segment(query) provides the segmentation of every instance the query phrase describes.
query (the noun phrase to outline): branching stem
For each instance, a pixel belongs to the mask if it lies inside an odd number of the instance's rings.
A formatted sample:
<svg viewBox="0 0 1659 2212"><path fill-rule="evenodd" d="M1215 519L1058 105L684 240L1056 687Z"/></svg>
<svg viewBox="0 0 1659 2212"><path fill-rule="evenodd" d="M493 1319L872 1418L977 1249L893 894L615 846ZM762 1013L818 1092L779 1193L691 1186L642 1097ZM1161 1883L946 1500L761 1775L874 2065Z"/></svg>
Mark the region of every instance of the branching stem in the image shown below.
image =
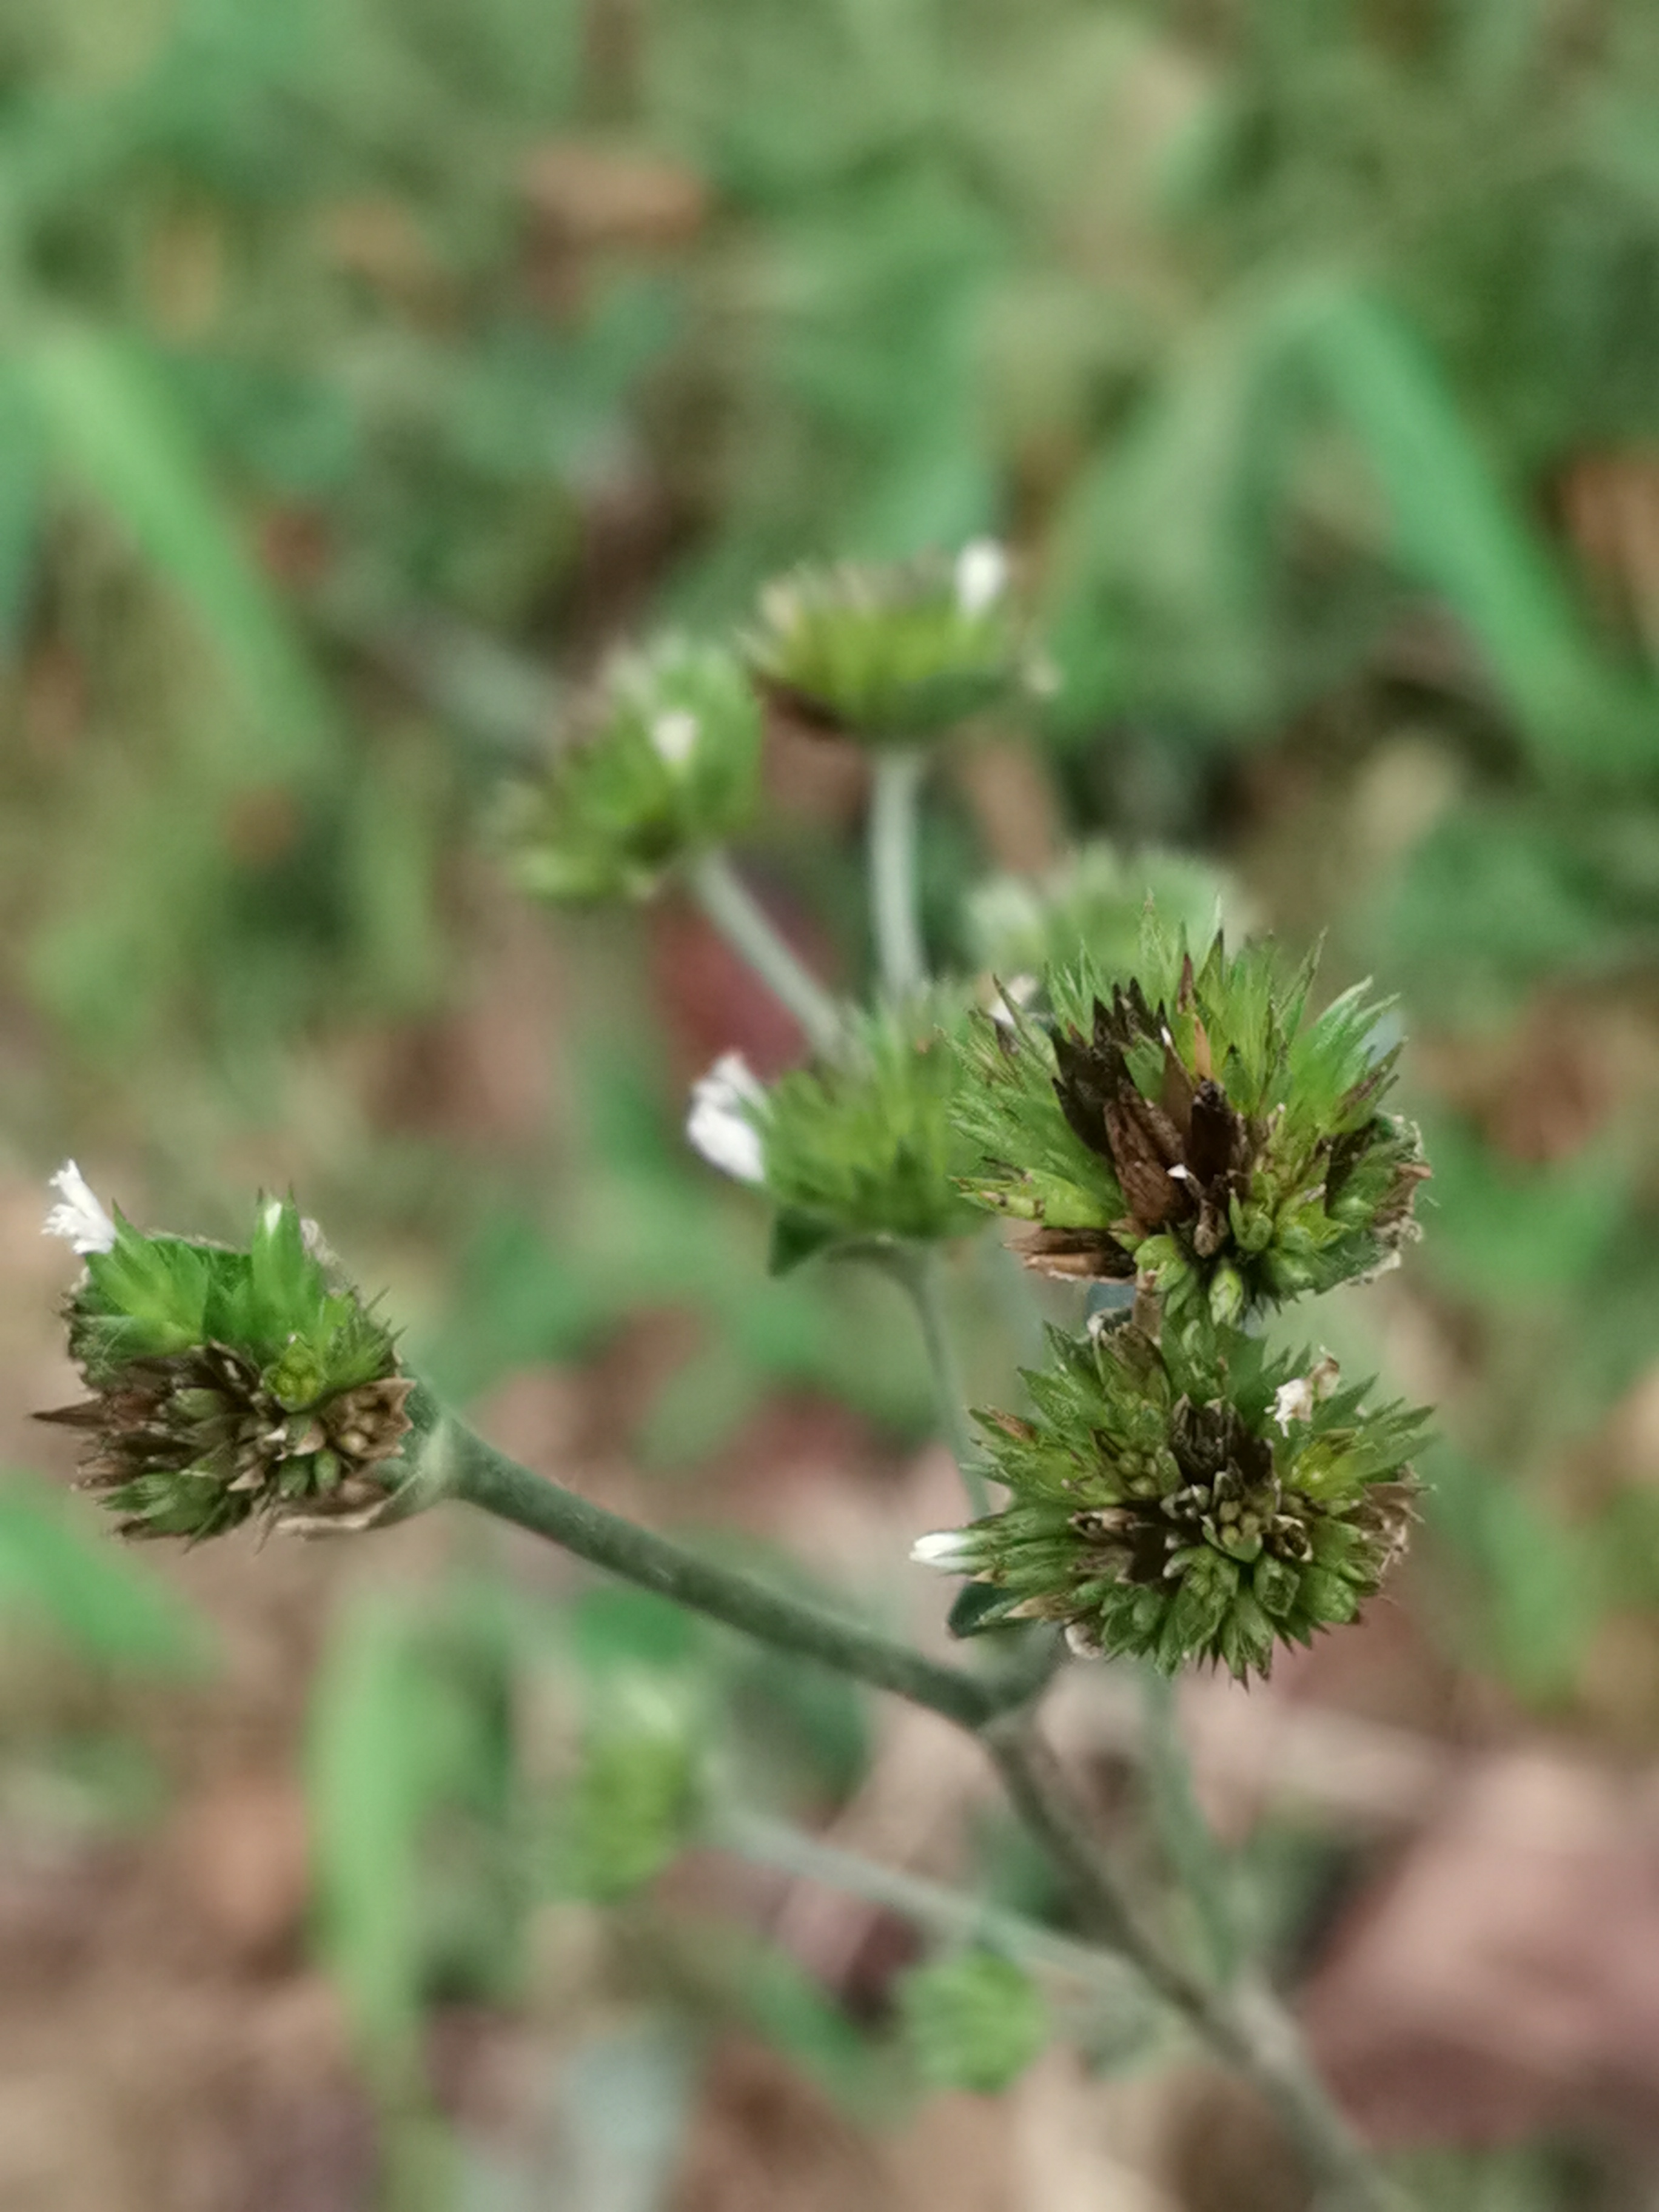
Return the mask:
<svg viewBox="0 0 1659 2212"><path fill-rule="evenodd" d="M771 1645L822 1663L933 1711L979 1738L998 1769L1015 1809L1068 1884L1085 1925L1106 1951L1121 1958L1223 2057L1252 2079L1277 2112L1321 2189L1320 2212L1389 2212L1397 2201L1354 2138L1309 2063L1294 2026L1273 1993L1252 1983L1216 1990L1188 1972L1141 1923L1094 1836L1090 1819L1030 1716L1036 1681L1018 1672L1000 1682L933 1659L842 1616L763 1585L618 1516L508 1459L451 1417L419 1433L417 1480L554 1541L583 1559Z"/></svg>

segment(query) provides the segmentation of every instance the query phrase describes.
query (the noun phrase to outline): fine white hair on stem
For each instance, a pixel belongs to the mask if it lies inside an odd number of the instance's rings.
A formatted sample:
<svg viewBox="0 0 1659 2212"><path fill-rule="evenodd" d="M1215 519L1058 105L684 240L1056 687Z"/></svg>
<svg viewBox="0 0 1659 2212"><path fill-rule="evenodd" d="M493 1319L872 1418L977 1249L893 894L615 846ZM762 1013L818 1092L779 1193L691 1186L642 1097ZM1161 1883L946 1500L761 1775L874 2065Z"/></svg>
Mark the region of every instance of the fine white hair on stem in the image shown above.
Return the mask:
<svg viewBox="0 0 1659 2212"><path fill-rule="evenodd" d="M764 1105L766 1093L740 1054L732 1053L722 1055L695 1085L685 1130L690 1143L707 1161L735 1180L756 1186L764 1180L764 1150L762 1136L752 1118L752 1110Z"/></svg>
<svg viewBox="0 0 1659 2212"><path fill-rule="evenodd" d="M987 612L1003 595L1008 579L1008 560L1004 548L994 540L980 538L962 547L955 562L955 586L957 606L963 615L972 620Z"/></svg>
<svg viewBox="0 0 1659 2212"><path fill-rule="evenodd" d="M51 1207L43 1227L43 1233L65 1239L79 1255L111 1251L117 1240L116 1224L105 1212L72 1158L50 1178L51 1186L59 1193L61 1202Z"/></svg>

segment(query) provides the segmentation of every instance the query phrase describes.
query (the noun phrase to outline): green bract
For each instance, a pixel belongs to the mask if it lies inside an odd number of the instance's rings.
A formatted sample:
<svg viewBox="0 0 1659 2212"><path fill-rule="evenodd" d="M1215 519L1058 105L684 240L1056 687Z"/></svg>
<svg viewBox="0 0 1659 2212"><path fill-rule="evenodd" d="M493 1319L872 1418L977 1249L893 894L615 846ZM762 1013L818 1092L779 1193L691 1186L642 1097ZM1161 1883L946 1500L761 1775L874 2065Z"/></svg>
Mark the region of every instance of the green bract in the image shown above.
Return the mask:
<svg viewBox="0 0 1659 2212"><path fill-rule="evenodd" d="M410 1381L399 1374L392 1335L331 1273L290 1201L262 1203L247 1250L142 1233L118 1216L108 1249L87 1251L85 1274L66 1304L70 1350L94 1396L81 1404L40 1417L88 1431L82 1476L118 1516L126 1535L201 1538L222 1533L255 1516L281 1525L376 1516L399 1487Z"/></svg>
<svg viewBox="0 0 1659 2212"><path fill-rule="evenodd" d="M1320 1627L1351 1621L1406 1543L1416 1484L1407 1463L1428 1416L1397 1405L1364 1411L1363 1388L1338 1388L1334 1364L1268 1358L1254 1339L1196 1329L1160 1346L1130 1322L1076 1340L1050 1330L1051 1364L1027 1376L1033 1416L981 1413L995 1474L1012 1493L1007 1509L961 1530L921 1540L918 1559L994 1587L1000 1597L976 1614L975 1626L1016 1616L1060 1622L1080 1650L1146 1656L1168 1673L1190 1660L1220 1662L1237 1677L1268 1673L1276 1644L1307 1643Z"/></svg>
<svg viewBox="0 0 1659 2212"><path fill-rule="evenodd" d="M1015 688L1026 674L1021 645L1003 586L1002 557L998 548L982 544L967 547L954 562L936 556L886 568L849 564L799 569L769 586L762 596L759 628L746 640L749 664L770 693L806 722L873 743L908 743L928 738L993 705Z"/></svg>
<svg viewBox="0 0 1659 2212"><path fill-rule="evenodd" d="M724 649L670 637L649 652L618 657L562 743L540 783L517 792L507 830L519 882L531 894L562 902L648 896L679 862L727 839L746 823L758 795L761 725L759 705L738 659Z"/></svg>
<svg viewBox="0 0 1659 2212"><path fill-rule="evenodd" d="M1397 1054L1373 1048L1382 1009L1356 986L1312 1021L1304 1020L1313 963L1288 976L1267 943L1229 954L1220 936L1195 968L1184 943L1148 923L1136 978L1109 988L1092 961L1045 975L1050 1015L1038 1018L1010 1006L1003 1020L981 1016L967 1045L972 1079L960 1093L959 1123L982 1158L965 1187L979 1204L1033 1224L1021 1248L1029 1264L1060 1276L1146 1282L1179 1322L1197 1316L1231 1323L1253 1305L1326 1289L1384 1263L1411 1233L1415 1184L1425 1174L1413 1128L1378 1109Z"/></svg>
<svg viewBox="0 0 1659 2212"><path fill-rule="evenodd" d="M963 1063L945 1030L887 1011L856 1021L838 1058L792 1072L780 1079L748 1114L762 1139L765 1186L780 1207L774 1240L774 1267L783 1269L827 1245L876 1241L929 1242L972 1231L976 1219L957 1185L970 1158L952 1120ZM939 1022L959 1020L956 1009L938 1008Z"/></svg>
<svg viewBox="0 0 1659 2212"><path fill-rule="evenodd" d="M1127 854L1101 841L1082 846L1041 879L1012 875L992 878L970 894L966 916L976 964L1008 981L1088 958L1106 975L1132 972L1140 951L1146 909L1152 902L1164 925L1201 942L1212 932L1230 891L1217 870L1203 861L1154 848Z"/></svg>

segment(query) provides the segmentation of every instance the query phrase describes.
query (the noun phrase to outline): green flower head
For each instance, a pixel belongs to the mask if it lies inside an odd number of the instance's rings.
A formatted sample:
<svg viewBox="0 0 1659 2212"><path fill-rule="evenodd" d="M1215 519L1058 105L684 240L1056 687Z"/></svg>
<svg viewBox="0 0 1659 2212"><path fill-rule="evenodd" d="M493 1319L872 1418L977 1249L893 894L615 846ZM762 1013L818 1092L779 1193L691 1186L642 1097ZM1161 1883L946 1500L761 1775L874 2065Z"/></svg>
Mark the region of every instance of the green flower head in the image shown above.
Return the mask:
<svg viewBox="0 0 1659 2212"><path fill-rule="evenodd" d="M38 1417L84 1431L83 1480L118 1516L123 1534L204 1539L254 1518L284 1528L359 1524L386 1516L405 1477L401 1449L411 1425L405 1403L414 1385L399 1372L392 1335L337 1276L292 1201L262 1201L246 1250L137 1231L124 1218L106 1216L70 1163L55 1181L64 1196L46 1224L85 1255L85 1272L65 1305L70 1351L93 1395L79 1404Z"/></svg>
<svg viewBox="0 0 1659 2212"><path fill-rule="evenodd" d="M1198 1316L1226 1325L1254 1306L1326 1289L1387 1263L1410 1234L1416 1182L1426 1174L1412 1127L1380 1110L1397 1053L1373 1048L1382 1009L1356 986L1312 1021L1304 1019L1313 964L1286 976L1271 945L1258 942L1231 954L1218 935L1196 967L1182 937L1170 938L1149 919L1137 975L1109 988L1092 961L1048 971L1043 984L1052 1013L1040 1018L1008 1006L1005 1019L981 1018L967 1048L973 1078L962 1092L961 1124L981 1158L965 1187L976 1203L1032 1224L1021 1247L1029 1265L1063 1277L1148 1282L1179 1323Z"/></svg>
<svg viewBox="0 0 1659 2212"><path fill-rule="evenodd" d="M735 1055L727 1055L697 1085L686 1129L693 1145L723 1171L765 1188L778 1207L773 1244L774 1271L783 1271L825 1248L928 1242L972 1232L977 1217L957 1188L969 1157L952 1119L963 1063L942 1024L959 1023L957 1009L939 1004L933 1022L892 1010L852 1018L839 1054L788 1073L768 1089L761 1086Z"/></svg>
<svg viewBox="0 0 1659 2212"><path fill-rule="evenodd" d="M982 540L965 547L953 562L935 556L885 568L851 564L799 569L769 586L762 597L759 625L746 642L750 665L769 694L809 725L872 743L908 744L934 736L996 703L1029 678L1024 647L1006 597L1006 559L996 544Z"/></svg>
<svg viewBox="0 0 1659 2212"><path fill-rule="evenodd" d="M1128 1322L1075 1340L1051 1330L1051 1364L1026 1376L1034 1413L981 1413L994 1474L1012 1492L1006 1509L963 1528L921 1539L917 1560L991 1586L1000 1597L976 1616L976 1627L1017 1617L1060 1622L1079 1651L1145 1656L1168 1673L1190 1661L1221 1662L1240 1679L1269 1672L1276 1644L1308 1643L1319 1628L1351 1621L1407 1543L1416 1483L1407 1463L1428 1416L1396 1405L1365 1411L1363 1388L1340 1388L1333 1362L1269 1358L1254 1339L1198 1331L1160 1345Z"/></svg>
<svg viewBox="0 0 1659 2212"><path fill-rule="evenodd" d="M1036 976L1048 968L1063 968L1085 955L1106 975L1133 972L1141 947L1144 916L1150 902L1168 927L1185 931L1192 941L1202 941L1214 930L1224 908L1231 910L1236 894L1214 866L1187 855L1152 848L1127 854L1103 840L1083 844L1040 879L1018 875L999 875L979 885L968 900L967 925L975 958L980 968L1002 977Z"/></svg>
<svg viewBox="0 0 1659 2212"><path fill-rule="evenodd" d="M669 637L650 651L617 659L567 732L540 783L514 793L507 827L518 881L532 896L571 902L649 896L680 862L732 836L744 825L758 797L761 726L759 705L738 659L722 648Z"/></svg>

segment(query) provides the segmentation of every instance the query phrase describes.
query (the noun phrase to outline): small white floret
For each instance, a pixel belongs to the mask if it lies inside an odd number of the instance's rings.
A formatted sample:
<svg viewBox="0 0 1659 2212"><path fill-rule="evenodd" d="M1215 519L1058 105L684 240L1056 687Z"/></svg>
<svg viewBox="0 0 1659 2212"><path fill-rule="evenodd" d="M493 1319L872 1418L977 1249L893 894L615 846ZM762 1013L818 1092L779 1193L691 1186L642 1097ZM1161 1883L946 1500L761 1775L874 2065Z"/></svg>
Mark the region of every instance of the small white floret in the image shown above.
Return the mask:
<svg viewBox="0 0 1659 2212"><path fill-rule="evenodd" d="M1310 1376L1297 1376L1281 1386L1274 1395L1273 1418L1282 1431L1287 1433L1292 1421L1306 1422L1311 1419L1316 1404L1314 1388Z"/></svg>
<svg viewBox="0 0 1659 2212"><path fill-rule="evenodd" d="M50 1179L51 1186L60 1193L62 1202L52 1207L43 1225L43 1233L65 1239L79 1255L111 1251L117 1240L116 1225L100 1204L73 1160L70 1160Z"/></svg>
<svg viewBox="0 0 1659 2212"><path fill-rule="evenodd" d="M1009 564L1005 549L994 540L981 538L964 545L957 556L955 566L955 588L958 611L971 621L984 614L1001 598L1008 581Z"/></svg>
<svg viewBox="0 0 1659 2212"><path fill-rule="evenodd" d="M764 1105L765 1091L740 1054L724 1054L695 1085L685 1130L690 1143L706 1160L734 1179L754 1186L764 1180L764 1150L762 1138L749 1110Z"/></svg>
<svg viewBox="0 0 1659 2212"><path fill-rule="evenodd" d="M694 751L701 732L697 716L685 708L673 708L658 714L649 725L649 738L653 749L668 767L678 769L685 767Z"/></svg>
<svg viewBox="0 0 1659 2212"><path fill-rule="evenodd" d="M931 1533L918 1538L911 1547L910 1557L913 1562L950 1574L966 1574L973 1569L975 1547L969 1532L958 1529Z"/></svg>
<svg viewBox="0 0 1659 2212"><path fill-rule="evenodd" d="M1081 1623L1074 1622L1066 1625L1064 1632L1064 1641L1073 1656L1085 1659L1097 1659L1103 1656L1103 1647L1093 1633Z"/></svg>

